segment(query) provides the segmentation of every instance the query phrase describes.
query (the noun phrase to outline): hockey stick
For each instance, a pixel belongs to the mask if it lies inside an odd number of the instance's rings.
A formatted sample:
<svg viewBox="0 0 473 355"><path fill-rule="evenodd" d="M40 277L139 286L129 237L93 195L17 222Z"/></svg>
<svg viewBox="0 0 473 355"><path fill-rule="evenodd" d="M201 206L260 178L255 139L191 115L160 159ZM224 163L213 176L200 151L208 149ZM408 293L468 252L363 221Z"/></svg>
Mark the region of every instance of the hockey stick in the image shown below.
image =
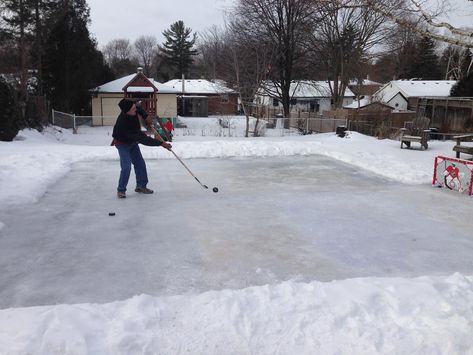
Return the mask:
<svg viewBox="0 0 473 355"><path fill-rule="evenodd" d="M208 186L201 183L199 180L192 172L184 163L175 152L171 149L168 150L179 160L179 161L186 169L190 174L203 188L208 189ZM216 192L215 189L214 187L214 192Z"/></svg>
<svg viewBox="0 0 473 355"><path fill-rule="evenodd" d="M168 149L178 160L190 174L204 189L208 189L208 186L201 183L200 181L185 164L181 159L172 149ZM149 127L153 133L161 139L161 141L163 141L159 134L156 130L153 125L150 125ZM214 192L218 192L218 188L214 187L213 190Z"/></svg>

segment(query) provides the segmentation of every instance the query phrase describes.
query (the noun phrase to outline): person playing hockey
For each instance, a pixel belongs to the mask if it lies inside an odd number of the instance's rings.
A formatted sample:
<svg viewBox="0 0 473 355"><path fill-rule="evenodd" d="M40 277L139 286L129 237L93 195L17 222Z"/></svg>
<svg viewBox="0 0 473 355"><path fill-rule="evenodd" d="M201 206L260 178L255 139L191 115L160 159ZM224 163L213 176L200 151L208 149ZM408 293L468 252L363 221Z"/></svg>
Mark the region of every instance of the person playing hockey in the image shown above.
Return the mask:
<svg viewBox="0 0 473 355"><path fill-rule="evenodd" d="M143 158L138 144L150 146L161 146L166 149L170 150L172 145L164 141L152 138L148 136L141 130L141 126L137 112L137 108L134 102L129 99L122 99L118 105L121 111L113 129L113 140L112 144L117 148L119 154L121 170L117 190L117 198L126 198L126 192L131 170L131 165L133 165L136 178L136 184L135 193L151 194L155 192L147 187L148 179L146 164ZM147 125L151 125L151 117L143 117Z"/></svg>

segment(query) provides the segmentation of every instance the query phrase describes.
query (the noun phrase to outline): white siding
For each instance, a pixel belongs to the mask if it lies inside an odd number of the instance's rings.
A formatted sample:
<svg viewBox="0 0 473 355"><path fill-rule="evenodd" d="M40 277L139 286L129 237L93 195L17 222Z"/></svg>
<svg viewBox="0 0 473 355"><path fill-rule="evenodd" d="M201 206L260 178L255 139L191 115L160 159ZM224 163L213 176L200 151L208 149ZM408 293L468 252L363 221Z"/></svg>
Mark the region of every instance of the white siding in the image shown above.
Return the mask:
<svg viewBox="0 0 473 355"><path fill-rule="evenodd" d="M115 124L116 119L120 112L118 105L119 101L123 98L123 93L117 93L115 94L112 93L108 94L100 94L96 97L92 97L92 104L93 126L111 126ZM176 94L157 94L157 114L162 117L177 117L177 101Z"/></svg>
<svg viewBox="0 0 473 355"><path fill-rule="evenodd" d="M387 102L386 103L392 107L397 111L406 111L408 106L408 103L406 99L399 93L392 98L392 99Z"/></svg>

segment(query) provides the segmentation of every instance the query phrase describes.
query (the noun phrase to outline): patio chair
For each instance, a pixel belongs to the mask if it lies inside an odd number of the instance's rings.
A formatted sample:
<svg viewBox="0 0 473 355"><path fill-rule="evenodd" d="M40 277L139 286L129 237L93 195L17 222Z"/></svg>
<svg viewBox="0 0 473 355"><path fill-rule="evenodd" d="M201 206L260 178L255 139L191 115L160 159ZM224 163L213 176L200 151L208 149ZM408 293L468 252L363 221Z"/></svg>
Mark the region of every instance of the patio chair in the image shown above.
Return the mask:
<svg viewBox="0 0 473 355"><path fill-rule="evenodd" d="M401 128L401 133L400 137L401 145L401 150L405 144L407 148L411 148L411 142L421 143L421 148L428 149L428 143L427 143L430 138L430 131L429 127L430 123L430 119L426 117L417 117L411 122L406 122L404 128Z"/></svg>

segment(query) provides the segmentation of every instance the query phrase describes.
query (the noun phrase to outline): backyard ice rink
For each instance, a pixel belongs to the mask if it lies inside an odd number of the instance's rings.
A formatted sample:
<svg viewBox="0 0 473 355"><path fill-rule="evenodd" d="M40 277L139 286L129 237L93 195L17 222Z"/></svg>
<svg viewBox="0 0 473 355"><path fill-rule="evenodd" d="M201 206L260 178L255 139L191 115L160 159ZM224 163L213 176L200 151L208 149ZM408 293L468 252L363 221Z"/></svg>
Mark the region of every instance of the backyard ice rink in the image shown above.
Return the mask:
<svg viewBox="0 0 473 355"><path fill-rule="evenodd" d="M76 134L49 126L43 133L22 130L14 142L0 142L0 354L229 354L473 354L473 268L472 197L431 186L434 157L451 155L452 142L430 141L428 151L399 149L398 140L379 140L352 132L343 140L332 134L258 138L178 136L172 148L210 189L205 191L169 152L161 148L142 147L154 195L145 196L134 193L134 177L132 173L127 200L117 200L115 192L120 166L115 148L110 146L110 127L83 128ZM203 118L188 128L195 133L220 129ZM216 194L209 190L216 185L221 190Z"/></svg>
<svg viewBox="0 0 473 355"><path fill-rule="evenodd" d="M124 299L143 293L158 296L193 293L230 288L235 289L294 280L307 282L312 280L327 281L358 277L448 275L457 272L473 274L473 242L471 235L469 199L424 185L403 185L326 157L314 155L305 157L193 159L186 162L205 185L220 187L219 194L203 189L176 160L150 160L148 166L153 195L134 194L134 176L132 172L127 199L117 200L114 190L119 171L119 162L79 162L36 203L0 212L0 220L9 222L0 232L0 308L67 303L103 303Z"/></svg>

